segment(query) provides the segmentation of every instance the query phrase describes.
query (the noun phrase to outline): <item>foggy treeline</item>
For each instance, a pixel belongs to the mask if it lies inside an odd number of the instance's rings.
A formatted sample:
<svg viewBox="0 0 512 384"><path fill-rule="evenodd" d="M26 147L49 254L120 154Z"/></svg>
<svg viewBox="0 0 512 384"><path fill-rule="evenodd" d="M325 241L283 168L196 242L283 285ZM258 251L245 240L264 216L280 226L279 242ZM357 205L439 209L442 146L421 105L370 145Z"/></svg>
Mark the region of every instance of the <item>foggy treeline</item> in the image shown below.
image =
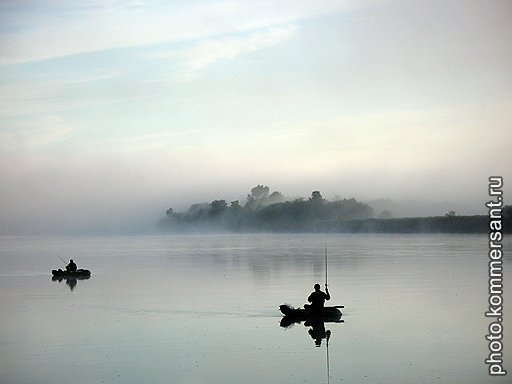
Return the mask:
<svg viewBox="0 0 512 384"><path fill-rule="evenodd" d="M166 211L166 215L160 222L160 227L178 232L187 231L215 231L250 232L254 231L287 232L388 233L484 233L488 232L489 217L485 215L462 216L451 210L443 216L392 218L391 212L383 211L374 218L374 211L372 207L353 198L334 198L332 202L324 199L320 191L313 191L308 198L287 199L278 191L271 192L269 186L259 185L251 189L242 205L239 200L232 201L228 204L226 200L215 200L210 203L193 204L186 212L175 212L171 207ZM504 232L512 232L512 206L505 206L503 210Z"/></svg>
<svg viewBox="0 0 512 384"><path fill-rule="evenodd" d="M347 199L336 198L333 202L324 199L320 191L313 191L308 199L302 197L288 200L279 192L275 191L271 193L268 186L258 185L253 188L242 205L238 199L227 204L226 200L215 200L210 203L193 204L186 212L176 212L171 208L166 211L166 217L161 221L161 225L174 230L204 229L238 231L262 230L267 231L306 231L313 230L322 222L336 220L344 220L365 219L373 216L373 209L369 205L359 202L353 198Z"/></svg>

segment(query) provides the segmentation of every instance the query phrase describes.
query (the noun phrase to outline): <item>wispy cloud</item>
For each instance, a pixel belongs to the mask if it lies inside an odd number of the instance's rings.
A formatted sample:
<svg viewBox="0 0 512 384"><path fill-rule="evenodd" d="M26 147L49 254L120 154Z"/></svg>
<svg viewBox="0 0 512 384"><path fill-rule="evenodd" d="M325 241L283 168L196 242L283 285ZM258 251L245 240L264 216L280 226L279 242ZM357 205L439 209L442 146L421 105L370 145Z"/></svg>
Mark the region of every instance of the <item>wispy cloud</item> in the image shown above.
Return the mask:
<svg viewBox="0 0 512 384"><path fill-rule="evenodd" d="M212 39L205 41L199 43L193 47L175 54L178 64L178 68L172 76L176 79L188 79L196 77L201 71L216 63L226 60L234 59L242 55L274 46L292 37L298 29L294 26L287 26L280 28L273 28L241 36Z"/></svg>
<svg viewBox="0 0 512 384"><path fill-rule="evenodd" d="M72 134L73 130L67 121L61 117L57 116L42 116L37 118L33 118L28 122L24 122L13 125L0 131L0 151L5 152L9 152L21 150L38 150L61 142L67 139Z"/></svg>
<svg viewBox="0 0 512 384"><path fill-rule="evenodd" d="M186 41L210 39L219 36L241 33L252 30L262 29L296 23L309 18L340 12L359 7L373 1L347 1L325 0L315 2L307 1L296 1L292 3L282 0L245 2L224 0L211 2L159 3L140 1L133 2L117 1L97 1L93 0L77 2L61 1L50 1L7 3L0 3L0 16L5 27L0 30L0 64L9 64L49 59L66 56L120 48Z"/></svg>
<svg viewBox="0 0 512 384"><path fill-rule="evenodd" d="M76 58L73 62L77 66L67 66L64 70L59 67L49 70L30 73L18 71L0 71L0 93L10 96L0 100L0 113L6 115L24 115L32 113L43 114L61 114L64 110L89 108L94 106L107 105L128 101L159 97L168 90L169 82L181 82L195 79L205 70L216 63L235 59L246 54L275 46L295 36L297 28L293 26L276 27L238 35L204 40L179 48L166 46L152 49L150 53L141 52L118 55L115 63L109 63L106 57L104 62L88 61L88 65L82 66L87 61ZM156 59L160 64L158 71L148 72L147 68L154 68L151 63ZM9 81L10 76L19 80Z"/></svg>

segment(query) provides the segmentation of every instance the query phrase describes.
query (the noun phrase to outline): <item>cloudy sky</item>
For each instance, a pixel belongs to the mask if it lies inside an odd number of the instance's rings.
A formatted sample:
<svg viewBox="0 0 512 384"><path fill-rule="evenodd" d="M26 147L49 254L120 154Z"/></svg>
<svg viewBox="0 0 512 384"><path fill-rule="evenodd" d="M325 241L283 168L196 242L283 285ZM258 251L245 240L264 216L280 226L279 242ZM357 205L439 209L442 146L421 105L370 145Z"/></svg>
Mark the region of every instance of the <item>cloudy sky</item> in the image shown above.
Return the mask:
<svg viewBox="0 0 512 384"><path fill-rule="evenodd" d="M402 1L398 0L242 1L104 1L3 1L0 9L0 234L86 231L113 232L152 226L167 208L184 209L192 203L218 199L242 199L256 184L264 184L289 196L306 196L319 189L327 199L337 195L365 200L387 198L412 206L451 207L465 214L483 213L489 175L504 175L506 200L511 201L512 165L512 3L508 1Z"/></svg>

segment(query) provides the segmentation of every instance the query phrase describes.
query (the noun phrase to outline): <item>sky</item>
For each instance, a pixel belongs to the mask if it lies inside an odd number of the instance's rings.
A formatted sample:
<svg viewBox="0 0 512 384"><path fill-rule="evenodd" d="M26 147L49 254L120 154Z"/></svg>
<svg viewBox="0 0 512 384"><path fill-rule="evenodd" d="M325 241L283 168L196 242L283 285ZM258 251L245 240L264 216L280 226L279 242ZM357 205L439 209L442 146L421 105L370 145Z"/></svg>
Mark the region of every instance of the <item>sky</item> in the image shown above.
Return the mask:
<svg viewBox="0 0 512 384"><path fill-rule="evenodd" d="M511 203L512 160L512 2L504 0L401 1L397 0L142 1L90 0L75 2L61 0L23 1L0 1L0 235L58 233L119 233L153 229L166 209L185 210L191 203L243 199L251 188L261 183L290 197L305 196L318 189L328 199L338 196L362 200L391 199L398 215L438 215L452 209L461 214L485 214L489 176L504 176L504 199Z"/></svg>

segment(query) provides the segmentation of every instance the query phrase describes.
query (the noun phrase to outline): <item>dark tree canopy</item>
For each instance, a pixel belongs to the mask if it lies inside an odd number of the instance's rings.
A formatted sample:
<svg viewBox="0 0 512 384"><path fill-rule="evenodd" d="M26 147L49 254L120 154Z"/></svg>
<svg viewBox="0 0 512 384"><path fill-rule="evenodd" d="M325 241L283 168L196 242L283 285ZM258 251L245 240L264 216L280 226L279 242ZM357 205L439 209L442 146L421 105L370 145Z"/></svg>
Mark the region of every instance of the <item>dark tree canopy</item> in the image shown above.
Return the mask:
<svg viewBox="0 0 512 384"><path fill-rule="evenodd" d="M208 212L210 216L215 216L227 210L228 206L225 200L214 200L209 206L210 206L210 208Z"/></svg>
<svg viewBox="0 0 512 384"><path fill-rule="evenodd" d="M311 201L322 201L323 199L322 195L321 195L320 191L313 191L310 198Z"/></svg>
<svg viewBox="0 0 512 384"><path fill-rule="evenodd" d="M193 204L186 212L177 213L171 208L166 211L166 225L172 228L185 230L189 227L194 227L219 230L249 231L258 230L283 231L299 231L312 230L320 223L328 221L371 217L373 213L372 208L365 204L358 202L354 199L344 199L331 202L324 199L320 191L312 191L310 199L299 198L287 201L283 195L277 191L270 192L270 187L263 185L258 185L250 191L243 207L238 200L232 201L229 206L225 199L214 200L210 203Z"/></svg>
<svg viewBox="0 0 512 384"><path fill-rule="evenodd" d="M440 233L488 233L489 216L461 216L450 210L445 216L410 218L392 218L391 212L384 210L375 219L372 207L353 198L342 198L338 196L332 201L324 199L320 191L316 190L312 192L309 198L286 199L279 191L270 192L269 186L258 185L252 189L245 202L233 201L229 204L223 199L214 200L210 203L194 203L186 212L177 212L169 207L161 221L161 226L176 231L185 231L189 230L251 232L257 231L280 232L338 232L347 233L360 232L383 233L415 233L419 232ZM506 205L502 208L503 228L506 233L512 232L512 206Z"/></svg>

